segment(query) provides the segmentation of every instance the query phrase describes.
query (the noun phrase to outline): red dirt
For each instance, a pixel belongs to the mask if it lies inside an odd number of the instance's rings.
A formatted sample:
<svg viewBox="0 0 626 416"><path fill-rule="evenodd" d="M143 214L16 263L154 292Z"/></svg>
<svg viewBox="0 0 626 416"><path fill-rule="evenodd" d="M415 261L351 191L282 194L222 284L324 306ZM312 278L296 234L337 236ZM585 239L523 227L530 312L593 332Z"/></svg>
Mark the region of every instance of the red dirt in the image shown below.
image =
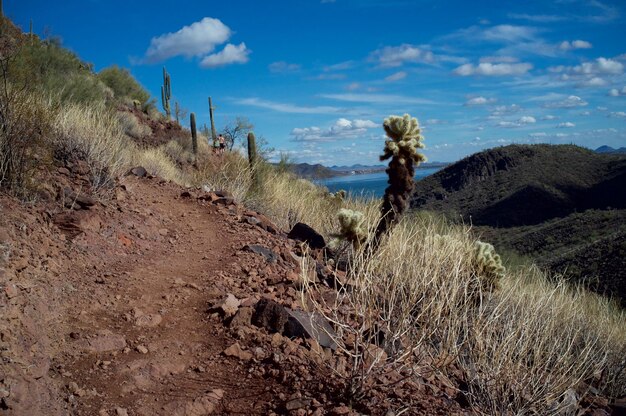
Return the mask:
<svg viewBox="0 0 626 416"><path fill-rule="evenodd" d="M342 381L317 365L305 341L272 334L249 323L252 307L261 298L272 299L283 305L297 307L299 297L292 282L299 267L289 252L297 251L297 244L280 232L273 234L268 219L226 199L211 202L217 196L193 190L182 196L184 189L156 178L148 179L131 176L121 178L112 201L82 209L67 210L54 203L25 205L6 197L0 197L0 339L0 415L104 415L307 414L358 414L346 407L337 391ZM385 414L390 409L410 408L405 414L464 414L458 403L447 396L445 388L399 384L388 392L375 392L356 408L366 414ZM230 293L240 301L239 311L232 323L213 308ZM272 250L277 259L269 262L262 256L242 249L248 244L258 244Z"/></svg>

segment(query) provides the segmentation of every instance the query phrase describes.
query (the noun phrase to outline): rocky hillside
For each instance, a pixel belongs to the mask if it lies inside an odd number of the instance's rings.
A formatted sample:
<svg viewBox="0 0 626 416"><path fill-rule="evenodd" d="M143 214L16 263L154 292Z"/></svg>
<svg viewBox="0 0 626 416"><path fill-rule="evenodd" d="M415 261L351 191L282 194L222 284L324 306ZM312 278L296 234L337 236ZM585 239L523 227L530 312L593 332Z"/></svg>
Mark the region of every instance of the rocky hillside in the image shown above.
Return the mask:
<svg viewBox="0 0 626 416"><path fill-rule="evenodd" d="M412 202L412 208L436 211L474 225L477 232L496 245L498 250L528 257L545 267L574 279L588 282L594 290L626 299L625 215L626 211L626 158L619 155L598 153L573 145L511 145L474 154L417 183Z"/></svg>
<svg viewBox="0 0 626 416"><path fill-rule="evenodd" d="M452 217L459 215L466 221L476 225L486 225L496 227L506 227L538 224L550 219L565 216L574 212L589 209L626 208L626 158L615 155L601 155L581 147L570 145L513 145L480 152L470 156L417 183L411 203L412 208L440 211Z"/></svg>

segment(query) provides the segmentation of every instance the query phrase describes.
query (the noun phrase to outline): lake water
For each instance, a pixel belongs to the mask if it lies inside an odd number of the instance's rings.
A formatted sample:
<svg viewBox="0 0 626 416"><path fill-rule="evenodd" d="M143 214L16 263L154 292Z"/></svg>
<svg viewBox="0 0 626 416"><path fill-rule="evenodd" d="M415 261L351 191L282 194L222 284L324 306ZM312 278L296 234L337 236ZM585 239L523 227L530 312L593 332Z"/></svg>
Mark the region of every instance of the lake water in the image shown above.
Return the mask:
<svg viewBox="0 0 626 416"><path fill-rule="evenodd" d="M382 197L387 186L388 175L384 172L364 174L359 174L335 177L328 179L317 181L316 182L328 188L329 192L336 192L343 189L355 196L374 197ZM416 169L415 179L418 180L435 173L442 168L426 168L424 169Z"/></svg>

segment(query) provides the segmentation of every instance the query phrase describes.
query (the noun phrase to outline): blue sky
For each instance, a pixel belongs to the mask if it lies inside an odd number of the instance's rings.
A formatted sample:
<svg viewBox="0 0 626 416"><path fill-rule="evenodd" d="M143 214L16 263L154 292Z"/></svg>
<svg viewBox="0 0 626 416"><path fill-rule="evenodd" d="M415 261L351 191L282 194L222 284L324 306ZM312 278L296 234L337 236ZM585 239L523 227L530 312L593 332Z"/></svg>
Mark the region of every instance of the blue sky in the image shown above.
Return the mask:
<svg viewBox="0 0 626 416"><path fill-rule="evenodd" d="M606 144L615 147L626 146L626 4L622 1L595 0L519 1L354 0L176 1L67 0L60 2L26 0L4 0L4 12L24 29L32 17L36 33L61 36L63 44L100 69L113 64L127 67L155 97L160 97L161 68L164 64L171 75L173 98L198 116L200 124L208 123L208 95L213 96L218 129L238 116L247 116L270 145L301 162L332 164L375 164L383 146L384 136L381 124L386 115L409 113L420 120L425 138L425 153L430 161L453 161L484 148L515 143L574 143L592 148Z"/></svg>

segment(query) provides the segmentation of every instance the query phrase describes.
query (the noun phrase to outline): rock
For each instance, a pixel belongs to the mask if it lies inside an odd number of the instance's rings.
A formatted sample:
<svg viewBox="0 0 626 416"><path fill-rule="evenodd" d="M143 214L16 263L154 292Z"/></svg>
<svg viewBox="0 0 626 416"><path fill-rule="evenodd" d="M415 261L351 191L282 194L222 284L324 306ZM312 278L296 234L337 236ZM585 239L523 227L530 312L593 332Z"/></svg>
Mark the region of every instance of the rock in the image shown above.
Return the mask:
<svg viewBox="0 0 626 416"><path fill-rule="evenodd" d="M116 416L128 416L128 411L124 408L118 407L117 406L115 410L116 412Z"/></svg>
<svg viewBox="0 0 626 416"><path fill-rule="evenodd" d="M351 411L350 408L344 405L333 408L331 411L329 415L338 416L350 414Z"/></svg>
<svg viewBox="0 0 626 416"><path fill-rule="evenodd" d="M136 348L137 351L142 354L146 354L148 353L148 349L143 345L138 345Z"/></svg>
<svg viewBox="0 0 626 416"><path fill-rule="evenodd" d="M103 352L120 350L126 347L126 341L124 336L112 333L105 330L95 337L79 341L76 343L82 348L90 352Z"/></svg>
<svg viewBox="0 0 626 416"><path fill-rule="evenodd" d="M311 399L299 398L295 398L290 400L285 403L285 409L288 411L307 408L311 405Z"/></svg>
<svg viewBox="0 0 626 416"><path fill-rule="evenodd" d="M217 197L222 198L227 198L234 199L234 198L233 194L228 191L224 190L217 190L213 192Z"/></svg>
<svg viewBox="0 0 626 416"><path fill-rule="evenodd" d="M162 236L167 236L169 234L169 230L165 228L159 230L159 234Z"/></svg>
<svg viewBox="0 0 626 416"><path fill-rule="evenodd" d="M232 198L221 197L214 200L213 203L217 205L222 205L227 206L234 205L235 203L234 199Z"/></svg>
<svg viewBox="0 0 626 416"><path fill-rule="evenodd" d="M322 347L327 348L336 349L337 345L335 341L337 335L328 321L320 314L316 312L308 312L297 310L285 309L289 317L284 328L284 335L291 337L299 337L315 339Z"/></svg>
<svg viewBox="0 0 626 416"><path fill-rule="evenodd" d="M142 327L155 327L159 325L162 321L162 316L159 314L143 314L143 313L136 316L135 325Z"/></svg>
<svg viewBox="0 0 626 416"><path fill-rule="evenodd" d="M245 326L249 326L252 321L253 309L250 307L240 307L237 311L230 323L229 322L229 327L234 328Z"/></svg>
<svg viewBox="0 0 626 416"><path fill-rule="evenodd" d="M57 172L63 175L69 176L70 175L70 171L67 168L63 167L59 167L57 170Z"/></svg>
<svg viewBox="0 0 626 416"><path fill-rule="evenodd" d="M239 344L235 343L223 351L226 356L231 356L239 359L244 361L248 361L252 359L253 358L253 354L248 351L243 350Z"/></svg>
<svg viewBox="0 0 626 416"><path fill-rule="evenodd" d="M255 217L251 216L244 216L242 220L242 221L254 226L258 226L261 222L260 220Z"/></svg>
<svg viewBox="0 0 626 416"><path fill-rule="evenodd" d="M64 188L63 193L63 202L66 207L72 209L87 209L97 203L95 199L84 194L76 193L72 189L68 188Z"/></svg>
<svg viewBox="0 0 626 416"><path fill-rule="evenodd" d="M273 251L266 247L259 245L254 244L250 245L246 245L243 249L250 252L262 255L270 263L276 263L278 258L278 257Z"/></svg>
<svg viewBox="0 0 626 416"><path fill-rule="evenodd" d="M173 416L205 416L213 414L217 408L224 395L224 391L220 389L215 389L202 396L198 397L191 401L178 401L170 403L164 406L165 414Z"/></svg>
<svg viewBox="0 0 626 416"><path fill-rule="evenodd" d="M219 303L217 307L212 309L222 313L226 319L235 315L238 310L240 305L240 301L232 294L228 293L226 298L225 298Z"/></svg>
<svg viewBox="0 0 626 416"><path fill-rule="evenodd" d="M255 306L255 310L252 319L252 323L257 326L265 328L271 333L276 332L282 333L285 325L289 319L289 315L284 307L274 301L266 299L261 299Z"/></svg>
<svg viewBox="0 0 626 416"><path fill-rule="evenodd" d="M134 175L134 176L142 178L147 176L147 173L146 169L140 166L139 166L131 169L130 170L128 173L128 175Z"/></svg>
<svg viewBox="0 0 626 416"><path fill-rule="evenodd" d="M19 293L17 287L14 283L10 283L6 285L4 289L6 296L10 299L16 297L18 294Z"/></svg>
<svg viewBox="0 0 626 416"><path fill-rule="evenodd" d="M184 191L180 194L180 198L191 198L192 195L191 194L189 191Z"/></svg>
<svg viewBox="0 0 626 416"><path fill-rule="evenodd" d="M317 232L311 227L303 223L296 223L288 235L288 238L295 240L304 242L308 244L311 249L323 249L326 245L325 241L322 235Z"/></svg>

